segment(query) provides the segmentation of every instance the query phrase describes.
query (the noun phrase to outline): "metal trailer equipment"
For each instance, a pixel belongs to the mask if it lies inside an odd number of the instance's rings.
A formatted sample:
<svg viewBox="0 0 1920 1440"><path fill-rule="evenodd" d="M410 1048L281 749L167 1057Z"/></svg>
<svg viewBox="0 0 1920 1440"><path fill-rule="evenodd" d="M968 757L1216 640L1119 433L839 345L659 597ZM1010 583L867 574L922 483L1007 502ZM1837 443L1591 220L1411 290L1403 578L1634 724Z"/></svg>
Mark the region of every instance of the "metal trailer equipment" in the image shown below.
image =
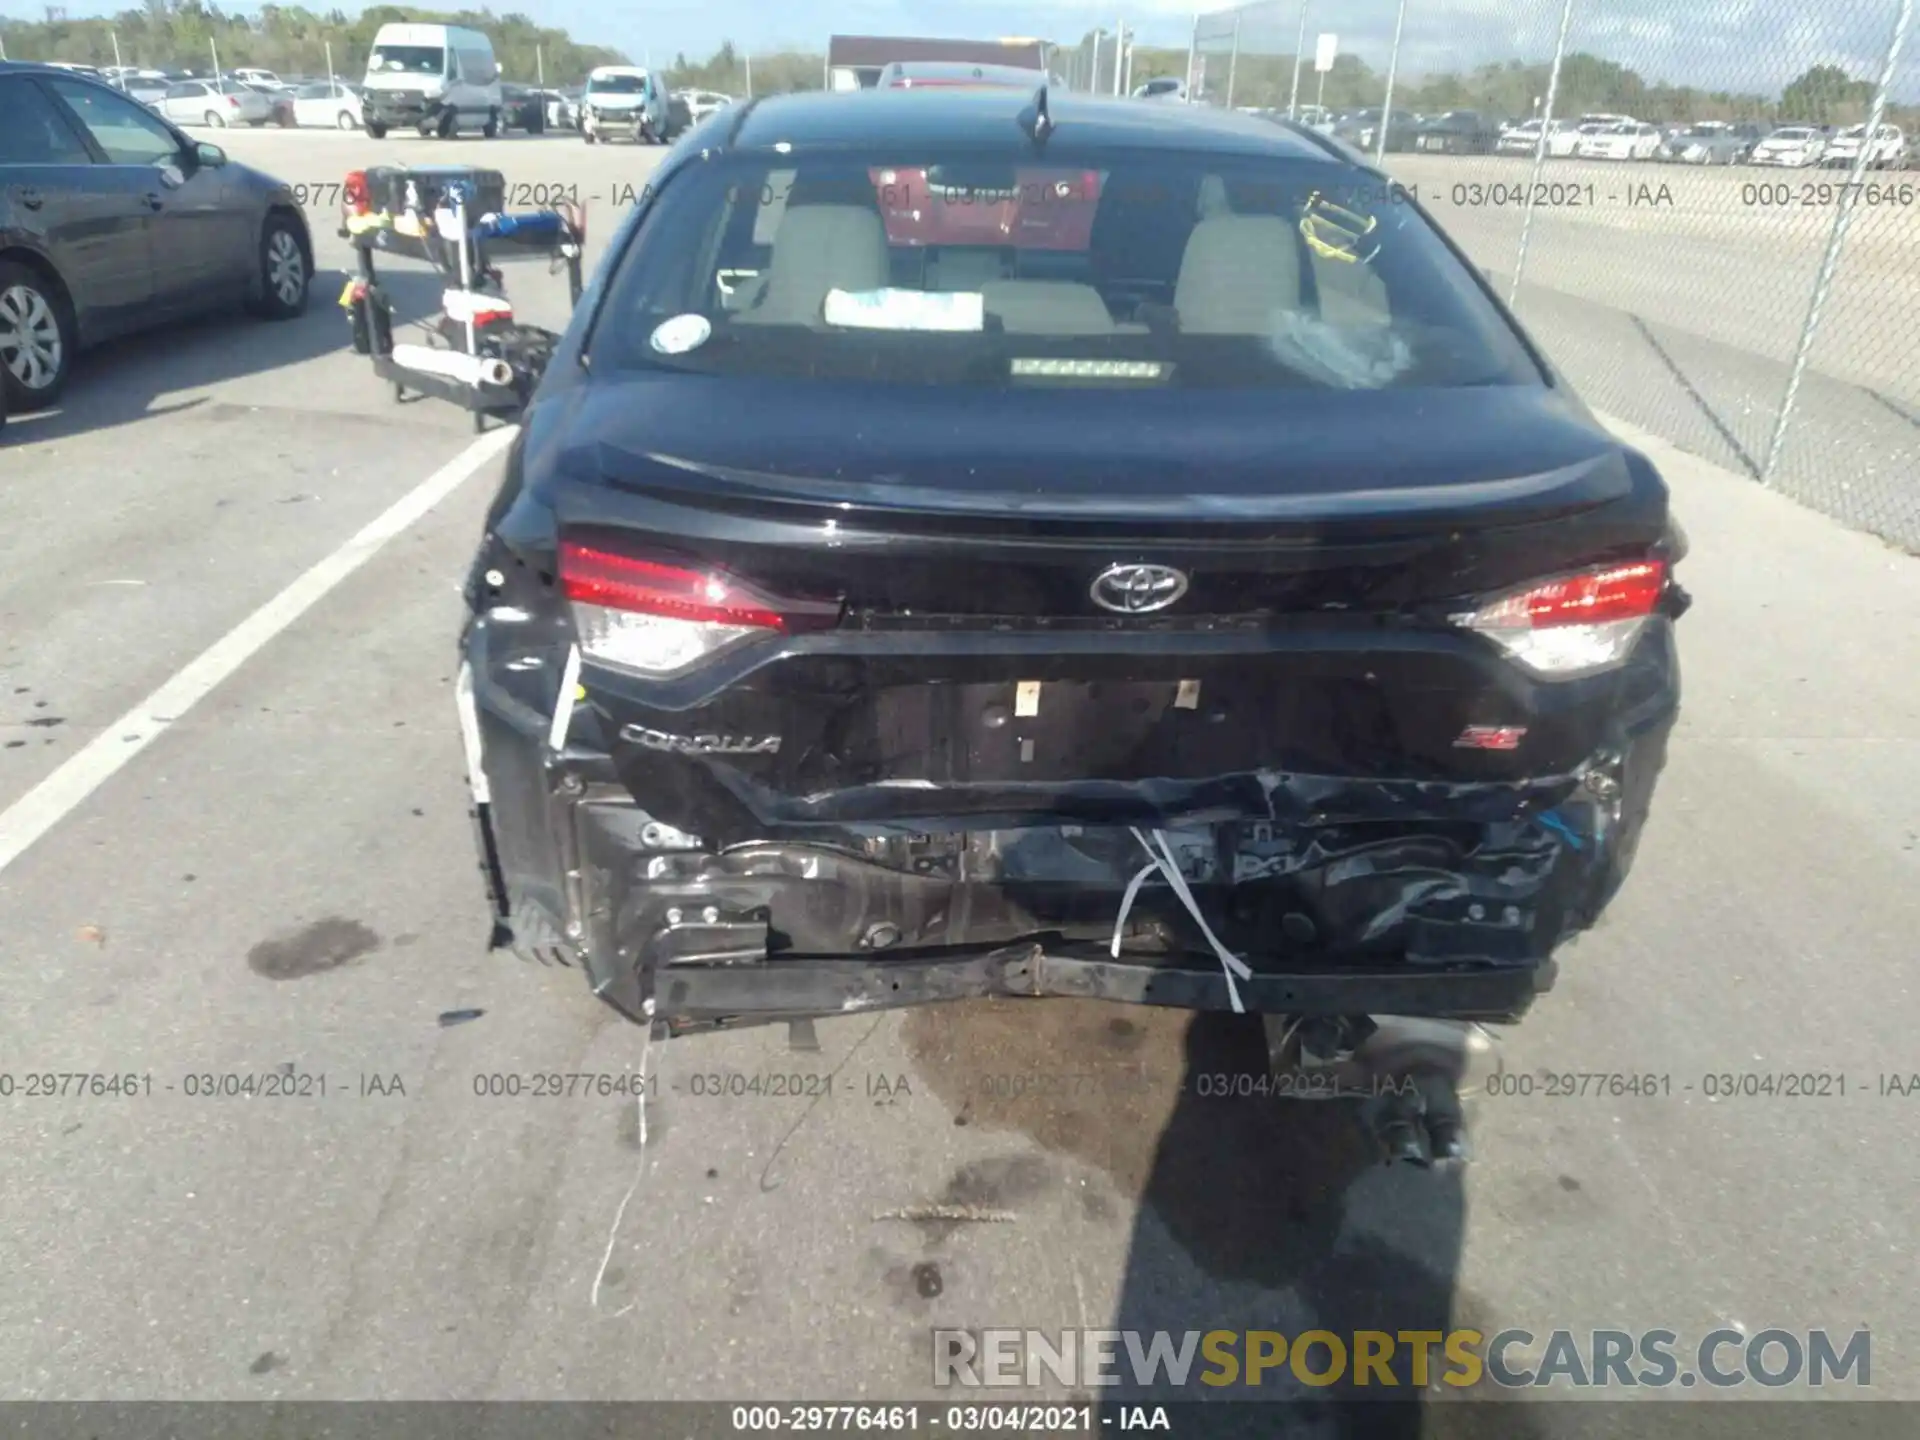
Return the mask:
<svg viewBox="0 0 1920 1440"><path fill-rule="evenodd" d="M411 392L447 400L473 412L475 432L486 429L487 416L516 417L531 396L559 338L555 332L515 321L500 269L491 262L494 244L548 255L567 270L570 304L579 303L586 214L578 204L518 215L505 213L505 182L498 171L459 166L395 167L352 172L343 184L340 235L354 244L359 272L343 289L339 303L349 314L354 352L369 356L376 374L393 385L397 402ZM393 306L376 273L376 252L427 260L446 278L442 312L429 331L440 344L396 344L393 337Z"/></svg>

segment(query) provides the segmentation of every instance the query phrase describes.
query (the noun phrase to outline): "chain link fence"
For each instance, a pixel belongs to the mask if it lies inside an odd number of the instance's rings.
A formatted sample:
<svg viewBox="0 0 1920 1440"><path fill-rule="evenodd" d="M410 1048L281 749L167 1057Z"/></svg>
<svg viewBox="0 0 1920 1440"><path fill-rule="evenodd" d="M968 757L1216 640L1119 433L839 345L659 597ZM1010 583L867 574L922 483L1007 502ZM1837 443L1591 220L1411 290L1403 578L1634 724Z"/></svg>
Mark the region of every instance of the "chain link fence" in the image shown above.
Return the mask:
<svg viewBox="0 0 1920 1440"><path fill-rule="evenodd" d="M1089 33L1077 46L1056 48L1050 58L1050 71L1074 91L1102 94L1129 94L1133 87L1132 70L1135 33L1122 21L1113 30L1097 29Z"/></svg>
<svg viewBox="0 0 1920 1440"><path fill-rule="evenodd" d="M1728 0L1707 7L1657 0L1268 0L1196 19L1189 54L1189 97L1204 103L1288 115L1346 139L1404 183L1477 262L1588 403L1910 550L1920 551L1920 45L1914 0Z"/></svg>

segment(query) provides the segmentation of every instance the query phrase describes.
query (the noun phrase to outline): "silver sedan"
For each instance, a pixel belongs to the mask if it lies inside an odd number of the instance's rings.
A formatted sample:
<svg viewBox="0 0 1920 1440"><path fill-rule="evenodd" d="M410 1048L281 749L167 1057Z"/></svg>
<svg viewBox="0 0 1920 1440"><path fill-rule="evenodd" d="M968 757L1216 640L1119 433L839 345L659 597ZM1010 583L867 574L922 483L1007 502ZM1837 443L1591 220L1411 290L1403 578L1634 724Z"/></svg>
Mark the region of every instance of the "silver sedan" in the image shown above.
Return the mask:
<svg viewBox="0 0 1920 1440"><path fill-rule="evenodd" d="M237 85L217 85L211 81L191 80L172 84L156 107L164 116L178 124L219 128L242 123L257 127L264 125L273 117L273 105L266 94Z"/></svg>

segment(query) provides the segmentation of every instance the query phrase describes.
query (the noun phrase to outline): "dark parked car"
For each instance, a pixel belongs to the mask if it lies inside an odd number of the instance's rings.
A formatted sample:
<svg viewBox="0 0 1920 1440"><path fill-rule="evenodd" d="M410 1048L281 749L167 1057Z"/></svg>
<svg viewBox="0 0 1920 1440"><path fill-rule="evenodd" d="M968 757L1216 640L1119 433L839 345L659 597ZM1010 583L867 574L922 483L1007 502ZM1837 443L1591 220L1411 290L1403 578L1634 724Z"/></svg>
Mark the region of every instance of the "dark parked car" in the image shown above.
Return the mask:
<svg viewBox="0 0 1920 1440"><path fill-rule="evenodd" d="M39 408L60 394L78 350L113 336L230 305L245 304L267 318L287 318L304 312L314 263L309 228L287 184L232 161L216 146L196 143L150 110L102 82L45 66L0 62L0 368L15 412Z"/></svg>
<svg viewBox="0 0 1920 1440"><path fill-rule="evenodd" d="M283 86L275 86L255 81L235 82L265 97L271 109L271 121L283 128L295 128L298 124L295 102L296 97L292 90Z"/></svg>
<svg viewBox="0 0 1920 1440"><path fill-rule="evenodd" d="M1370 156L1378 143L1383 111L1376 108L1358 111L1338 121L1334 129L1334 136ZM1405 153L1413 150L1423 124L1416 115L1404 110L1395 110L1387 127L1385 149L1386 153Z"/></svg>
<svg viewBox="0 0 1920 1440"><path fill-rule="evenodd" d="M1495 121L1480 112L1462 110L1448 112L1421 125L1413 146L1417 151L1467 155L1490 155L1495 152L1499 138L1499 127Z"/></svg>
<svg viewBox="0 0 1920 1440"><path fill-rule="evenodd" d="M1421 1025L1470 1052L1468 1021L1514 1021L1550 983L1556 947L1594 922L1628 874L1678 708L1675 566L1685 550L1656 467L1597 422L1424 208L1329 139L1210 110L1052 97L1045 128L1033 97L994 91L884 92L763 99L696 151L675 151L623 224L527 410L468 576L457 688L497 944L581 970L597 996L661 1035L983 996L1073 996L1263 1016L1276 1065L1367 1072ZM890 214L936 201L910 180L961 170L992 190L1037 164L1098 179L1051 188L1047 204L1092 207L1087 223L927 248L890 234ZM1375 1133L1408 1161L1460 1153L1448 1071L1423 1080L1424 1119L1387 1105Z"/></svg>
<svg viewBox="0 0 1920 1440"><path fill-rule="evenodd" d="M543 92L519 85L501 85L502 100L500 122L502 130L518 130L531 134L543 134L547 127L547 103Z"/></svg>

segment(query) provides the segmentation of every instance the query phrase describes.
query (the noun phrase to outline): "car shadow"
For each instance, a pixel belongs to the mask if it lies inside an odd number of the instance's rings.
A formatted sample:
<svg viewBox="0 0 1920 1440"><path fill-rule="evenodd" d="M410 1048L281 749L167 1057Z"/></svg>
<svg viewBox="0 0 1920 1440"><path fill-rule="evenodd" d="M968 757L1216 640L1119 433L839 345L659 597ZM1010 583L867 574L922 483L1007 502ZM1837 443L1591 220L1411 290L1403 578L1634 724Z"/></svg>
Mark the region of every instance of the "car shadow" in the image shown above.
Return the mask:
<svg viewBox="0 0 1920 1440"><path fill-rule="evenodd" d="M1355 1332L1490 1330L1477 1302L1456 1292L1466 1213L1465 1170L1388 1167L1352 1102L1297 1100L1259 1093L1269 1074L1265 1037L1258 1018L1073 1001L932 1005L909 1013L902 1033L917 1072L951 1108L956 1125L1024 1133L1060 1165L1090 1228L1131 1215L1112 1311L1091 1310L1081 1294L1078 1318L1009 1316L996 1322L1054 1329L1067 1324L1136 1332L1143 1350L1163 1331L1177 1350L1190 1332L1239 1331L1231 1351L1244 1361L1246 1331L1330 1331L1351 1348ZM1102 1410L1101 1429L1135 1428L1119 1412L1136 1406L1208 1401L1205 1435L1368 1437L1399 1440L1462 1434L1458 1422L1487 1416L1458 1389L1438 1400L1414 1387L1407 1346L1395 1343L1393 1388L1365 1384L1301 1385L1284 1362L1248 1385L1243 1369L1229 1376L1198 1349L1184 1377L1137 1376L1120 1348L1117 1383L1079 1394ZM1499 1434L1536 1440L1535 1406L1504 1405ZM1309 1350L1309 1373L1328 1369L1328 1351ZM1427 1379L1436 1381L1449 1367L1436 1347Z"/></svg>
<svg viewBox="0 0 1920 1440"><path fill-rule="evenodd" d="M350 347L350 329L345 313L336 303L348 276L339 269L320 268L315 275L307 311L296 319L270 323L237 311L168 325L84 351L77 359L65 391L55 404L40 410L10 412L0 444L54 441L200 408L215 398L205 393L162 401L185 392L206 391L229 381L295 366ZM393 300L396 339L402 327L418 323L440 310L442 285L431 272L407 273L381 274L381 284Z"/></svg>
<svg viewBox="0 0 1920 1440"><path fill-rule="evenodd" d="M1310 1329L1329 1331L1351 1348L1355 1331L1446 1331L1454 1327L1453 1290L1466 1211L1459 1171L1390 1171L1350 1103L1294 1100L1261 1093L1269 1074L1265 1040L1258 1019L1204 1012L1187 1022L1177 1099L1152 1155L1136 1215L1114 1325L1124 1331L1277 1331L1291 1339ZM1421 1436L1423 1397L1339 1383L1310 1392L1283 1366L1256 1379L1242 1372L1210 1394L1196 1386L1122 1384L1110 1405L1197 1398L1269 1403L1235 1411L1250 1433L1284 1433L1293 1425L1316 1435ZM1331 1353L1322 1349L1310 1360L1313 1371L1329 1366ZM1238 1425L1207 1426L1209 1433L1238 1433ZM1231 1347L1244 1363L1245 1343Z"/></svg>

